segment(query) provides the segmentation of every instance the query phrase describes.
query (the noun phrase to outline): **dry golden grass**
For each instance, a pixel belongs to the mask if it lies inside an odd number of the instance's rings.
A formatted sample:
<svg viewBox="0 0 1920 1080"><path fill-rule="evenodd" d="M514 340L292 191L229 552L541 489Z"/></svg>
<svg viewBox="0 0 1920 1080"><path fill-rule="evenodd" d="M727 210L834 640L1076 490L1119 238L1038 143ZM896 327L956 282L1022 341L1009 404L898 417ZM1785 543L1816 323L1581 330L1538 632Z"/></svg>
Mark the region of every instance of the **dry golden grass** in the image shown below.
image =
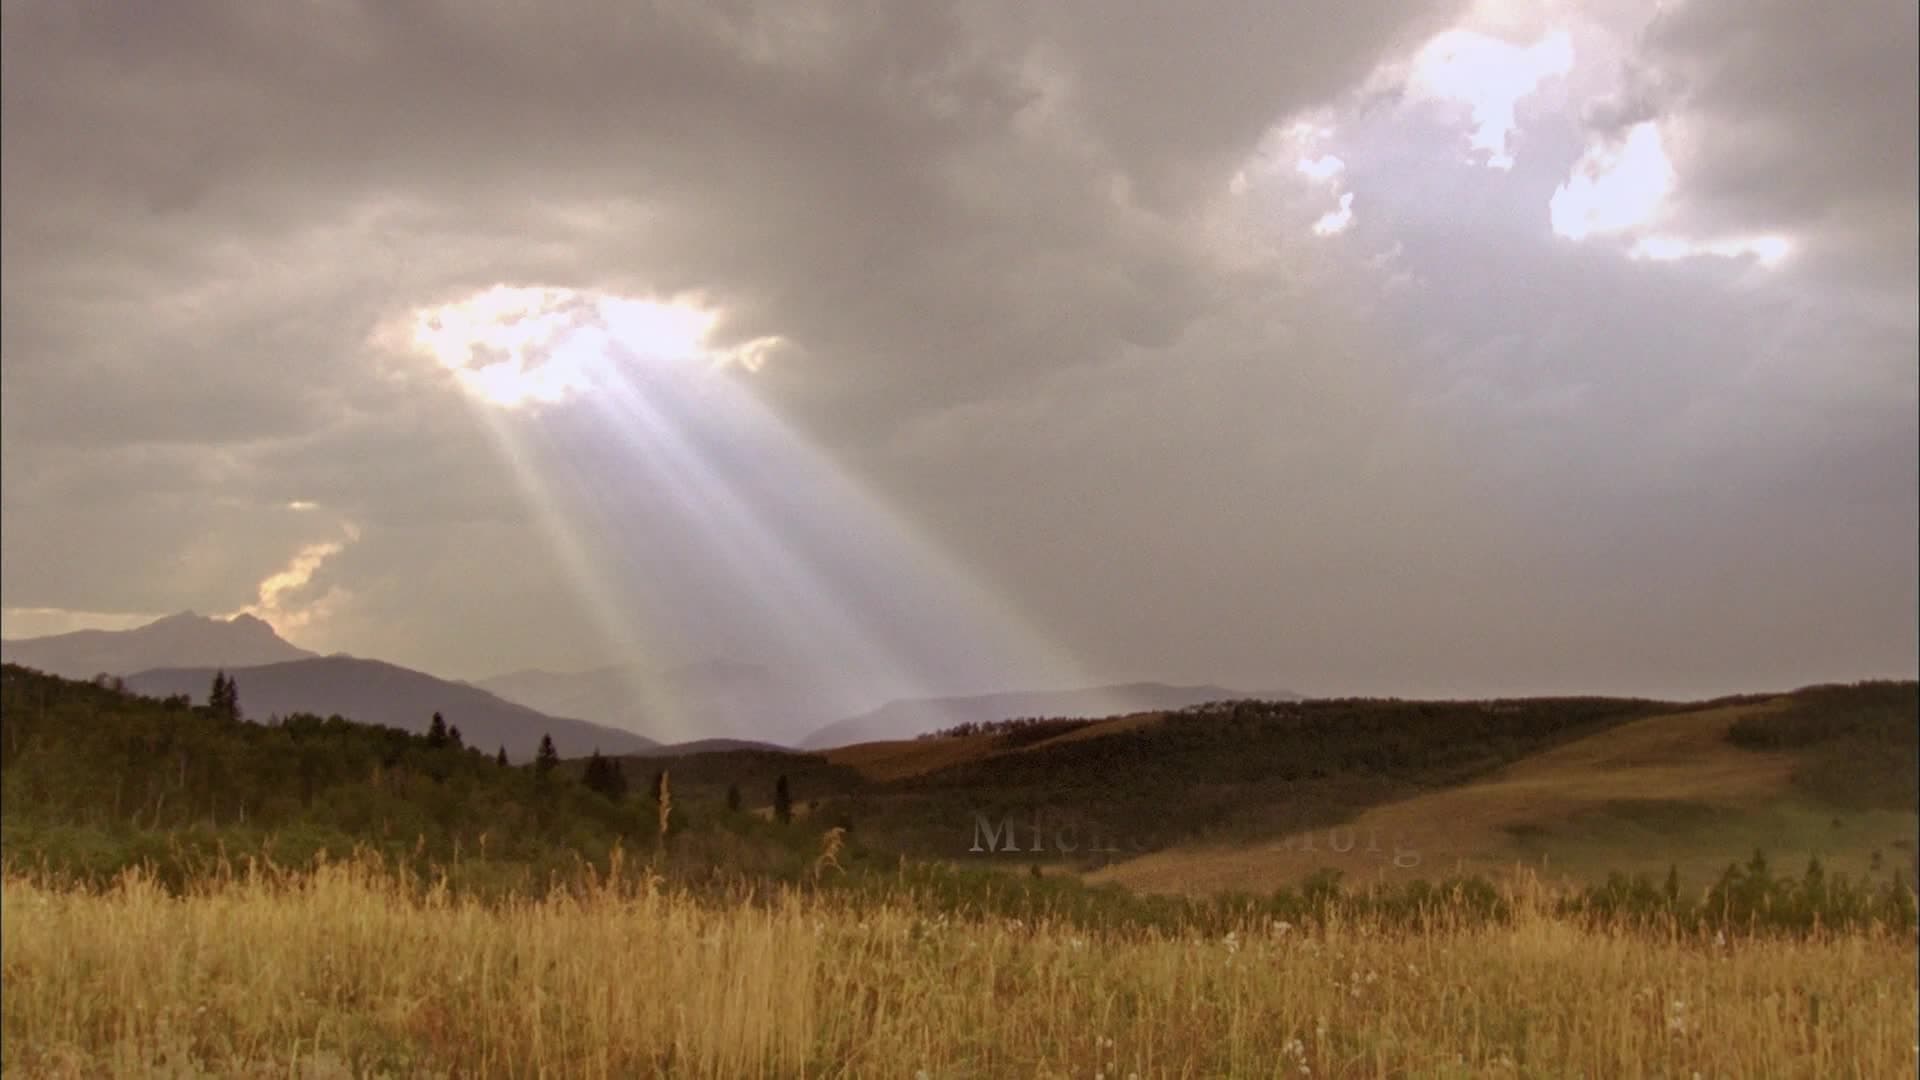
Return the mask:
<svg viewBox="0 0 1920 1080"><path fill-rule="evenodd" d="M486 907L396 881L365 866L335 866L296 876L233 876L175 900L136 876L99 895L67 890L11 872L0 889L5 993L0 1063L7 1076L251 1075L1092 1077L1299 1076L1912 1076L1916 1065L1914 940L1874 936L1696 945L1649 935L1586 930L1548 918L1535 898L1510 927L1439 926L1420 934L1363 924L1307 929L1247 924L1224 938L1140 933L1088 938L1066 927L955 921L904 905L862 908L786 895L756 906L708 907L644 884Z"/></svg>
<svg viewBox="0 0 1920 1080"><path fill-rule="evenodd" d="M1052 738L1005 749L997 733L861 743L827 750L824 755L831 763L853 767L869 780L880 782L901 780L992 757L1015 754L1132 731L1162 723L1167 715L1163 712L1141 712L1104 719Z"/></svg>
<svg viewBox="0 0 1920 1080"><path fill-rule="evenodd" d="M1152 853L1093 873L1087 877L1149 891L1203 894L1231 889L1270 891L1327 866L1357 877L1430 877L1456 869L1495 873L1517 861L1511 828L1554 824L1611 804L1671 800L1714 803L1734 808L1756 805L1784 794L1796 762L1793 754L1747 751L1727 741L1727 729L1742 715L1783 704L1776 702L1649 717L1525 758L1485 779L1369 809L1338 831L1340 843L1377 849L1377 857L1329 850L1327 831L1243 845L1176 848ZM1395 868L1390 857L1396 849L1419 853L1419 862ZM1740 859L1750 852L1734 849L1733 856Z"/></svg>
<svg viewBox="0 0 1920 1080"><path fill-rule="evenodd" d="M864 743L827 750L824 755L830 763L853 767L869 780L880 782L899 780L981 759L993 755L998 741L998 736L987 734L929 739L896 740Z"/></svg>

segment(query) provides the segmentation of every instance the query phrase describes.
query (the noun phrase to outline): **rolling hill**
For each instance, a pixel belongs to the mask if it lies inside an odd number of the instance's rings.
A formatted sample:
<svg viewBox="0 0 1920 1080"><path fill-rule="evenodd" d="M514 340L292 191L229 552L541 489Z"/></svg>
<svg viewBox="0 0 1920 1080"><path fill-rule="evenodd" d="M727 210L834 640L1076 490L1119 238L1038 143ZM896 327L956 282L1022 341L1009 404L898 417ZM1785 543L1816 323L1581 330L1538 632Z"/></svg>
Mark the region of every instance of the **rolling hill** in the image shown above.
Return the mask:
<svg viewBox="0 0 1920 1080"><path fill-rule="evenodd" d="M535 754L542 735L550 735L562 757L587 755L596 750L609 754L645 753L657 747L655 741L631 732L579 720L552 716L501 699L481 689L374 660L335 656L227 670L237 682L241 707L247 717L258 720L297 713L338 714L360 722L423 733L435 711L460 728L467 744L491 751L503 745L512 760L528 760ZM139 671L125 680L128 690L157 698L186 693L198 703L206 698L215 670L201 667Z"/></svg>
<svg viewBox="0 0 1920 1080"><path fill-rule="evenodd" d="M863 743L908 739L968 723L988 723L1018 717L1100 717L1181 708L1207 702L1249 698L1250 694L1215 686L1174 686L1156 683L1138 683L1062 691L1023 692L897 701L819 729L800 742L804 749L825 749ZM1286 692L1259 695L1267 699L1293 700L1298 696Z"/></svg>
<svg viewBox="0 0 1920 1080"><path fill-rule="evenodd" d="M1336 824L1243 842L1185 844L1127 859L1091 873L1091 879L1154 892L1267 891L1329 869L1357 878L1428 876L1459 871L1496 874L1522 864L1545 876L1583 880L1613 870L1658 876L1674 866L1689 883L1702 883L1759 847L1794 869L1815 855L1833 869L1861 876L1914 858L1920 823L1915 814L1914 686L1910 683L1805 690L1789 695L1719 702L1634 719L1521 758L1487 775L1365 807ZM1837 761L1822 738L1782 740L1775 746L1751 733L1804 724L1812 712L1845 758ZM1865 745L1855 721L1888 710L1887 698L1905 718L1883 728L1881 745ZM1852 787L1877 797L1821 798L1836 771L1852 777Z"/></svg>

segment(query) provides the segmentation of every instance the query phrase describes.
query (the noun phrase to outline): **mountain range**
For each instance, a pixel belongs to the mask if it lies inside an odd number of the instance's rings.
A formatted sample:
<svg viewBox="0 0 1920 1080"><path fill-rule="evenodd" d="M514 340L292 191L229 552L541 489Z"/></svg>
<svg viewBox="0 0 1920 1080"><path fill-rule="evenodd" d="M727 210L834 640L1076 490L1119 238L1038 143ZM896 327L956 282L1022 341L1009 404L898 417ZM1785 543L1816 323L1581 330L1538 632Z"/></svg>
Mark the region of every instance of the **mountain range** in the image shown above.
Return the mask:
<svg viewBox="0 0 1920 1080"><path fill-rule="evenodd" d="M1255 696L1274 701L1299 697L1285 692L1252 695L1213 685L1181 686L1147 682L1059 691L1021 692L900 700L849 716L859 704L817 683L737 661L715 661L659 671L623 664L570 673L524 670L473 682L452 681L380 661L340 655L323 657L281 639L266 622L245 614L222 620L183 612L128 631L93 630L0 642L0 658L68 678L118 675L134 692L156 696L183 694L204 702L216 669L235 676L244 713L255 720L304 711L423 732L436 711L460 729L468 744L490 751L503 745L511 759L528 760L547 734L561 755L685 753L749 745L770 748L808 730L799 747L814 751L864 742L905 739L961 724L1021 717L1104 717Z"/></svg>
<svg viewBox="0 0 1920 1080"><path fill-rule="evenodd" d="M643 731L662 741L721 738L765 742L786 742L794 733L812 730L849 714L863 704L812 682L752 664L722 660L656 671L637 664L602 667L573 673L527 670L476 681L473 686L548 714L585 717L634 731Z"/></svg>

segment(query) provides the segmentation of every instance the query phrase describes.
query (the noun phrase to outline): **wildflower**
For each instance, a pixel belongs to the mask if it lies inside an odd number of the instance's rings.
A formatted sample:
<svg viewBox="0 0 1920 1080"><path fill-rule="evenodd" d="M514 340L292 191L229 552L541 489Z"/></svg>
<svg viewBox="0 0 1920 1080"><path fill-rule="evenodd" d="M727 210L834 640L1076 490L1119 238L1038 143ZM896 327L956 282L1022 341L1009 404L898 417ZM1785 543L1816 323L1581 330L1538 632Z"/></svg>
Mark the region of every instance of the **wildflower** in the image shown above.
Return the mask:
<svg viewBox="0 0 1920 1080"><path fill-rule="evenodd" d="M1670 1033L1675 1036L1684 1035L1695 1026L1688 1020L1686 1013L1686 1003L1679 999L1675 999L1669 1004L1667 1025Z"/></svg>

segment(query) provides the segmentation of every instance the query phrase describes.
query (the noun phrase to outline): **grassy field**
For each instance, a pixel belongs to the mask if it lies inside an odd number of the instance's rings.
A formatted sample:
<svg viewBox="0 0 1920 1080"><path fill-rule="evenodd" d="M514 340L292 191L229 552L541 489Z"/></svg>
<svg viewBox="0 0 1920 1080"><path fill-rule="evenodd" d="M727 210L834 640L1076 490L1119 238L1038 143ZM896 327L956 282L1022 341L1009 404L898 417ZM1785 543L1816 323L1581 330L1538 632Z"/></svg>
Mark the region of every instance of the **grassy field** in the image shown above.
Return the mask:
<svg viewBox="0 0 1920 1080"><path fill-rule="evenodd" d="M739 750L630 766L626 796L583 785L580 764L511 768L460 744L318 716L257 724L8 667L0 675L0 1068L8 1076L1095 1076L1914 1076L1916 987L1914 684L1864 684L1689 705L1597 699L1263 702L803 754ZM1069 854L1060 836L968 853L982 819L1021 823L1055 810L1151 843L1108 863ZM765 800L782 777L795 789L793 821L769 821ZM648 794L654 768L671 768L670 799Z"/></svg>
<svg viewBox="0 0 1920 1080"><path fill-rule="evenodd" d="M737 903L702 903L641 876L538 898L483 905L363 864L337 864L298 874L228 873L175 896L134 874L103 890L73 889L11 870L0 887L5 992L0 1067L9 1076L204 1075L328 1077L376 1075L1058 1077L1325 1076L1885 1077L1915 1072L1916 951L1912 933L1871 930L1807 937L1696 936L1563 921L1541 895L1514 893L1511 920L1489 923L1436 910L1425 927L1365 919L1294 925L1263 918L1205 931L1089 930L1064 923L940 916L906 896L878 901L784 892Z"/></svg>

